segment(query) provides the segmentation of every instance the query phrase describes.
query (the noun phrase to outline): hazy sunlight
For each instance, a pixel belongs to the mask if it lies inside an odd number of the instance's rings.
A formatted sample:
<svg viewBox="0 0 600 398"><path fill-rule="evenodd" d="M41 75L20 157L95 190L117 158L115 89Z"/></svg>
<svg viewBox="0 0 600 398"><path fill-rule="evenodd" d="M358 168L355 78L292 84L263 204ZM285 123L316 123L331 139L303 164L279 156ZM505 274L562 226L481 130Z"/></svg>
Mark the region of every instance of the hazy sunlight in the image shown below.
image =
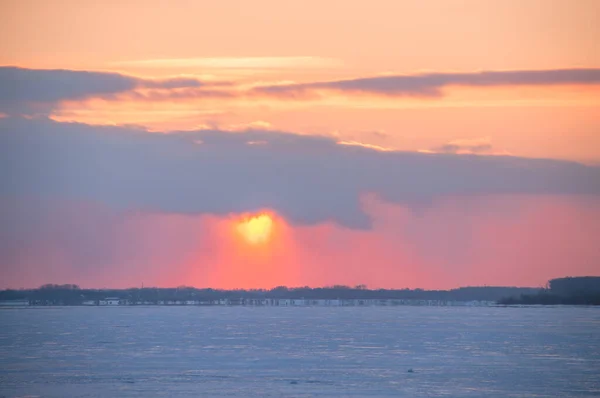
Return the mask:
<svg viewBox="0 0 600 398"><path fill-rule="evenodd" d="M238 231L246 241L252 244L259 244L267 242L271 237L273 221L270 215L266 214L260 214L242 219L237 226Z"/></svg>

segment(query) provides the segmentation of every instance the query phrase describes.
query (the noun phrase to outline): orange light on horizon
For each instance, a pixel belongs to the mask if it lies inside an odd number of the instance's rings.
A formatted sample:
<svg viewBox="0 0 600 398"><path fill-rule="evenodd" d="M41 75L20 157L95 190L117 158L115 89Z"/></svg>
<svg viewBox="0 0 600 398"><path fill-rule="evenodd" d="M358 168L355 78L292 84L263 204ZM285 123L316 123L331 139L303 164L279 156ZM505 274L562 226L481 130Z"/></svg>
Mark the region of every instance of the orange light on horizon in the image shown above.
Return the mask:
<svg viewBox="0 0 600 398"><path fill-rule="evenodd" d="M262 213L260 214L243 218L237 225L236 229L241 236L249 243L254 245L263 244L270 240L273 230L273 218L268 214Z"/></svg>

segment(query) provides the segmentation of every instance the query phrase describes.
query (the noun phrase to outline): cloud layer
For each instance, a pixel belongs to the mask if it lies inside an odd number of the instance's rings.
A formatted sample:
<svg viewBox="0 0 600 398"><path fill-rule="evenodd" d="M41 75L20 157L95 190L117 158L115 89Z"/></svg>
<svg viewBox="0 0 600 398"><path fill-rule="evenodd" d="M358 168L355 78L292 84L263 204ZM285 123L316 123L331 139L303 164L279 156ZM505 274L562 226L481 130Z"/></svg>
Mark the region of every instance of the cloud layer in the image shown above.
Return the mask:
<svg viewBox="0 0 600 398"><path fill-rule="evenodd" d="M181 88L197 88L203 85L197 79L185 78L176 78L161 80L153 80L124 75L117 73L67 70L42 70L13 67L0 67L0 112L11 114L25 114L37 111L43 113L53 108L57 102L69 100L81 100L92 97L99 97L127 92L140 88L169 90Z"/></svg>
<svg viewBox="0 0 600 398"><path fill-rule="evenodd" d="M384 201L417 207L426 206L437 198L468 195L523 194L533 195L550 194L600 195L600 168L562 161L529 159L504 156L482 156L379 151L358 146L340 145L328 138L258 130L236 133L207 130L153 135L143 130L120 127L101 127L70 123L59 123L44 119L0 118L0 195L8 197L51 198L102 203L116 209L137 210L165 213L214 214L218 215L272 209L294 224L313 224L332 221L349 228L368 229L372 222L362 208L361 199L366 194L374 194Z"/></svg>
<svg viewBox="0 0 600 398"><path fill-rule="evenodd" d="M382 76L323 82L256 87L254 91L259 94L286 97L301 98L315 91L331 91L347 93L362 93L392 96L438 97L443 95L442 89L449 86L487 87L498 86L521 86L525 85L540 86L565 85L573 84L580 85L595 85L600 84L600 69L557 69L554 70L485 71L470 73L433 73L410 75L400 75Z"/></svg>
<svg viewBox="0 0 600 398"><path fill-rule="evenodd" d="M499 86L513 86L595 85L600 84L600 69L517 70L513 71L488 71L469 73L436 73L409 75L380 76L343 80L294 84L262 85L251 88L231 82L209 82L191 78L176 78L153 80L109 72L62 70L44 70L13 67L0 67L0 113L12 115L41 115L50 113L64 101L79 101L91 98L120 99L139 101L179 101L189 99L216 98L226 99L268 97L298 100L317 99L326 94L360 95L364 94L395 97L408 96L423 98L438 98L444 96L443 89L452 86L486 87Z"/></svg>

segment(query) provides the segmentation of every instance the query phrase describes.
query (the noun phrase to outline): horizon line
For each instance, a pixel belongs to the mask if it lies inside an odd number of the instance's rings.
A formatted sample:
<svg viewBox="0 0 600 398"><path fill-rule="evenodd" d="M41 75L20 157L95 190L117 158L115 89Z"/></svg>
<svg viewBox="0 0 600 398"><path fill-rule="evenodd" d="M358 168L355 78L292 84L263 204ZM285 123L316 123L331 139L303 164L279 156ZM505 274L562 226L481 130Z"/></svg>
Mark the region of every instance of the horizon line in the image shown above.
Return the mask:
<svg viewBox="0 0 600 398"><path fill-rule="evenodd" d="M12 288L8 287L0 289L0 291L13 290L38 290L46 288L63 288L75 290L111 290L152 289L190 289L203 290L226 291L270 291L278 289L296 290L307 289L313 290L318 289L339 289L343 290L384 291L418 290L425 291L448 291L469 288L508 288L531 289L544 289L544 286L488 285L467 285L449 288L425 288L415 287L371 288L366 285L358 285L352 286L344 285L308 286L287 286L283 285L267 288L226 288L204 287L191 286L183 285L166 287L152 286L110 287L83 287L76 284L54 284L50 283L34 287L28 287ZM594 276L581 276L575 278L596 277ZM571 278L569 277L562 277L556 279Z"/></svg>

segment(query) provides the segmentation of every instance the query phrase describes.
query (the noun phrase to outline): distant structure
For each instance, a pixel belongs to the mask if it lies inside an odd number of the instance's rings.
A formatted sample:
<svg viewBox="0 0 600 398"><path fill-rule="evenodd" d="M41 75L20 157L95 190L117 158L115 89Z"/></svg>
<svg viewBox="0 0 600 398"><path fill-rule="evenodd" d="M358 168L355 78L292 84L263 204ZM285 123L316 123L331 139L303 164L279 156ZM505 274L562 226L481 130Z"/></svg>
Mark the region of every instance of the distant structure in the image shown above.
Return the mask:
<svg viewBox="0 0 600 398"><path fill-rule="evenodd" d="M15 299L17 300L0 300L0 307L16 307L29 306L29 300L19 299Z"/></svg>
<svg viewBox="0 0 600 398"><path fill-rule="evenodd" d="M99 301L99 305L104 306L114 306L121 305L121 301L119 298L115 297L109 297ZM126 304L124 301L123 304Z"/></svg>

